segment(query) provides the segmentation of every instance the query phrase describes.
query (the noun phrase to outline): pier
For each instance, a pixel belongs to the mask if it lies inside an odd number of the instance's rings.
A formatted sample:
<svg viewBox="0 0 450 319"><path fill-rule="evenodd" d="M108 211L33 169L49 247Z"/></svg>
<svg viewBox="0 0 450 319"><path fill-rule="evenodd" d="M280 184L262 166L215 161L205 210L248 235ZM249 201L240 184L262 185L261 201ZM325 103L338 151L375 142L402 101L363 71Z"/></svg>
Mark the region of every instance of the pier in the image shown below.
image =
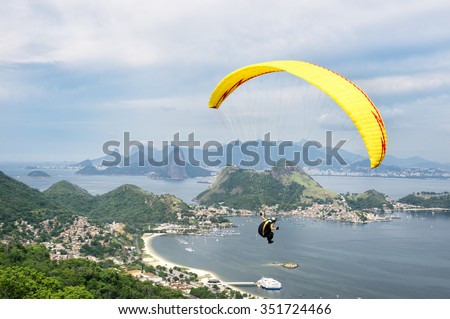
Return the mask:
<svg viewBox="0 0 450 319"><path fill-rule="evenodd" d="M256 282L226 282L226 283L224 282L225 285L229 285L238 287L239 286L244 287L244 286L248 287L253 286L257 286Z"/></svg>

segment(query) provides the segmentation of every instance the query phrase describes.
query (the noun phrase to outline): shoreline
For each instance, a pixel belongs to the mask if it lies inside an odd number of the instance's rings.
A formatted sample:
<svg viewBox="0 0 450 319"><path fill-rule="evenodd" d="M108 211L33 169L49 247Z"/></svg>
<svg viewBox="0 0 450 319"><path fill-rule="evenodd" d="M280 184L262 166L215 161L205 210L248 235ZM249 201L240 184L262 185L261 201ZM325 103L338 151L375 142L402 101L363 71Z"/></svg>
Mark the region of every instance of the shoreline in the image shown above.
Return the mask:
<svg viewBox="0 0 450 319"><path fill-rule="evenodd" d="M157 265L164 266L169 268L178 267L185 269L189 271L197 274L199 281L203 281L205 279L217 279L223 284L232 289L238 291L242 294L246 294L250 297L253 297L257 299L264 298L253 293L250 293L242 290L237 287L227 285L227 282L223 280L216 273L202 269L190 267L175 263L169 261L157 253L153 247L152 243L155 238L161 236L168 234L162 233L145 233L142 237L145 245L144 249L145 255L143 255L142 261L147 264L156 267Z"/></svg>
<svg viewBox="0 0 450 319"><path fill-rule="evenodd" d="M211 278L218 279L223 282L215 273L205 270L196 268L189 267L171 262L164 258L155 251L152 245L153 240L157 237L162 236L167 234L163 233L145 233L142 238L145 244L145 248L144 249L146 256L143 257L143 262L156 267L157 265L164 266L169 268L178 267L186 269L195 273L197 273L199 279L207 278Z"/></svg>
<svg viewBox="0 0 450 319"><path fill-rule="evenodd" d="M406 208L398 210L395 210L399 212L410 211L450 211L450 208L441 208L437 207L431 208L426 208L421 207L417 208Z"/></svg>

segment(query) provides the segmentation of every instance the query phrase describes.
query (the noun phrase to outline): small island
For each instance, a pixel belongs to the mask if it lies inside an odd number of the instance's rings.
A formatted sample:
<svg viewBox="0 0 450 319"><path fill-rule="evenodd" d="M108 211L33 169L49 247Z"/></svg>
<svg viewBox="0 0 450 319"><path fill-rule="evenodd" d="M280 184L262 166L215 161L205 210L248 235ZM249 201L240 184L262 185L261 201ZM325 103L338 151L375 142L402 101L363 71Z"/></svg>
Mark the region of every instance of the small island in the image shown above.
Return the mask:
<svg viewBox="0 0 450 319"><path fill-rule="evenodd" d="M290 269L294 269L299 267L299 264L290 262L273 262L274 265L276 265L280 266L284 268Z"/></svg>
<svg viewBox="0 0 450 319"><path fill-rule="evenodd" d="M36 170L31 172L26 176L33 177L46 178L51 177L50 175L43 171L39 170Z"/></svg>

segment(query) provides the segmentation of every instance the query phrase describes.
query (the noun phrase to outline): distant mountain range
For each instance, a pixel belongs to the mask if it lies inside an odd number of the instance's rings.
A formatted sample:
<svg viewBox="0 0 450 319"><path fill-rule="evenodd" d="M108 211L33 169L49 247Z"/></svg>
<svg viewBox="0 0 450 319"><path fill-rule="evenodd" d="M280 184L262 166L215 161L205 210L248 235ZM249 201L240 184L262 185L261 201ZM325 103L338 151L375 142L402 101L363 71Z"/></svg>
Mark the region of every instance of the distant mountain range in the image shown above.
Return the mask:
<svg viewBox="0 0 450 319"><path fill-rule="evenodd" d="M175 153L173 149L171 151L166 159L162 160L162 152L155 150L157 161L162 163L166 162L168 164L162 165L152 165L148 162L146 156L139 159L139 155L137 152L133 153L127 161L130 164L126 166L122 163L118 165L105 167L99 169L105 162L111 161L110 157L104 157L92 160L85 160L73 166L80 167L82 168L75 174L84 175L147 175L152 178L159 179L165 179L180 180L185 178L202 177L210 176L211 172L208 170L199 166L192 165L185 160L185 156L183 151L179 149L179 153L175 159ZM185 165L177 165L177 163L176 158L185 163Z"/></svg>
<svg viewBox="0 0 450 319"><path fill-rule="evenodd" d="M418 156L416 156L404 159L400 159L390 155L387 155L383 161L383 165L400 167L401 168L410 168L433 169L440 169L446 171L450 171L450 163L442 163L435 161L431 161Z"/></svg>
<svg viewBox="0 0 450 319"><path fill-rule="evenodd" d="M190 163L187 160L184 166L175 165L173 158L173 148L161 150L157 149L145 150L143 155L136 152L132 153L128 159L121 156L122 161L118 165L110 167L101 166L104 161L111 161L111 155L91 160L86 160L73 166L82 167L78 174L91 175L150 175L155 178L168 179L178 179L209 176L212 171L217 171L227 165L235 165L242 168L249 168L259 170L271 169L275 162L281 159L293 160L300 155L300 167L306 168L311 175L318 174L322 171L332 172L361 173L371 176L420 177L450 177L450 163L440 163L417 156L404 159L398 158L391 155L387 155L381 165L374 170L370 169L369 159L340 148L339 155L346 163L342 165L335 157L330 163L326 163L326 148L309 147L308 152L309 160L322 159L322 164L315 166L306 165L301 151L303 146L303 142L296 143L280 152L280 148L271 147L269 152L262 146L261 141L255 141L256 145L243 150L239 147L234 147L230 144L221 146L220 150L212 148L208 151L196 147L190 154L199 163ZM160 162L169 154L167 164L163 166L151 165L147 160L149 150L153 159ZM181 156L184 160L189 152L188 148L179 148ZM265 160L270 155L271 163ZM139 165L139 161L143 162L143 165ZM256 158L260 160L251 162ZM125 166L126 161L129 165Z"/></svg>

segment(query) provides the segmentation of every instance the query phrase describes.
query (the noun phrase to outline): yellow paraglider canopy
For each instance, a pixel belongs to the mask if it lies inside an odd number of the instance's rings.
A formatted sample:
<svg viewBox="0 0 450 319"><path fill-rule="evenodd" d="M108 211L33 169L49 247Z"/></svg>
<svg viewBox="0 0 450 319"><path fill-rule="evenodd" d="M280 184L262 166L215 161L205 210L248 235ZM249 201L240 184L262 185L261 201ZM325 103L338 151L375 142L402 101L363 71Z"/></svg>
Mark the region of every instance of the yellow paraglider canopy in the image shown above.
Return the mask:
<svg viewBox="0 0 450 319"><path fill-rule="evenodd" d="M366 94L352 82L340 75L323 67L306 62L300 61L273 61L257 64L249 65L239 69L229 74L221 80L212 93L209 102L209 107L217 109L228 96L242 84L251 79L268 73L285 71L305 80L323 91L333 99L346 113L351 119L355 125L361 136L367 149L371 165L371 169L377 167L382 161L386 154L387 142L386 131L383 120L378 110Z"/></svg>

